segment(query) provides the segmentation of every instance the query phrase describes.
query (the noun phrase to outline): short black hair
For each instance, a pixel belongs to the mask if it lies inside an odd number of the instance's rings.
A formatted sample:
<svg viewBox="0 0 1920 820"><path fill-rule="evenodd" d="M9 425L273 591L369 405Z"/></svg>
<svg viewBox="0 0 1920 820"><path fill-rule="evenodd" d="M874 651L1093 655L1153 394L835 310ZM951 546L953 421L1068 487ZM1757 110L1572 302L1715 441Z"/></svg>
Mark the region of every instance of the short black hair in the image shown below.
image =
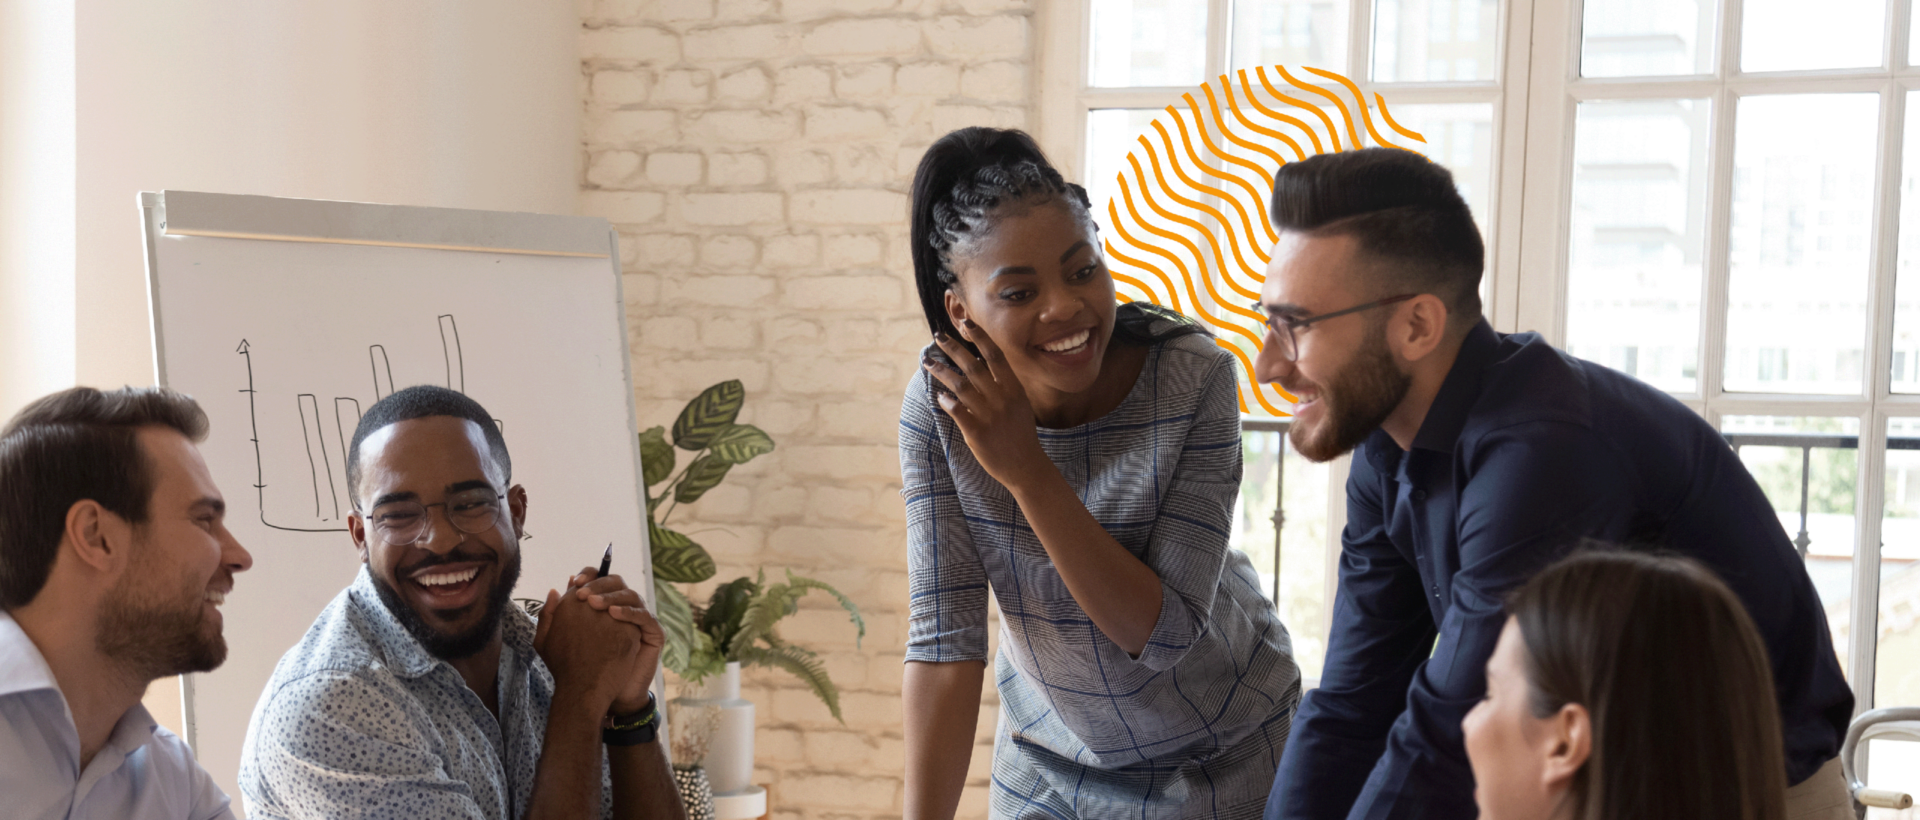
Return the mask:
<svg viewBox="0 0 1920 820"><path fill-rule="evenodd" d="M503 483L511 481L511 461L504 439L493 417L475 400L457 391L434 385L417 385L399 390L376 402L361 417L348 448L346 475L350 493L357 509L360 472L359 455L362 443L372 433L398 422L433 416L447 416L465 419L474 422L481 428L493 459L501 470Z"/></svg>
<svg viewBox="0 0 1920 820"><path fill-rule="evenodd" d="M1471 213L1448 170L1418 154L1401 149L1376 147L1314 156L1281 166L1275 175L1270 215L1276 228L1316 236L1353 236L1362 252L1376 261L1377 289L1404 293L1431 293L1447 303L1453 327L1469 326L1482 315L1479 287L1484 266L1484 244Z"/></svg>
<svg viewBox="0 0 1920 820"><path fill-rule="evenodd" d="M124 388L108 391L81 386L54 393L26 405L0 432L0 610L29 605L43 587L56 560L69 510L81 500L92 500L134 525L145 524L156 485L154 467L137 441L138 427L156 425L171 428L197 443L206 437L209 419L192 397L166 388Z"/></svg>

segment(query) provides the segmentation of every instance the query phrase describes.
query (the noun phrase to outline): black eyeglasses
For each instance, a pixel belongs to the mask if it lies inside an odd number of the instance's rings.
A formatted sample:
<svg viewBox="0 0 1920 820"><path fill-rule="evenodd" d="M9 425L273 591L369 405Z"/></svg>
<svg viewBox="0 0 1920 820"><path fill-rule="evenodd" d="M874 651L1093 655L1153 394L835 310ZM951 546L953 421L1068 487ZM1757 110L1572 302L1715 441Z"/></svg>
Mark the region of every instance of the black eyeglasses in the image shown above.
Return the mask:
<svg viewBox="0 0 1920 820"><path fill-rule="evenodd" d="M1416 293L1395 296L1336 311L1306 317L1290 318L1282 316L1266 315L1263 320L1266 327L1278 341L1281 354L1289 361L1297 361L1299 351L1296 335L1297 330L1324 320L1405 301L1420 295ZM1264 313L1264 305L1256 303L1252 306L1256 312Z"/></svg>
<svg viewBox="0 0 1920 820"><path fill-rule="evenodd" d="M390 502L375 507L367 517L368 522L386 543L396 546L405 546L417 542L428 529L429 507L444 507L447 519L457 530L469 534L480 534L495 526L502 509L501 502L506 495L494 493L491 489L477 489L455 493L444 502L425 505L411 500Z"/></svg>

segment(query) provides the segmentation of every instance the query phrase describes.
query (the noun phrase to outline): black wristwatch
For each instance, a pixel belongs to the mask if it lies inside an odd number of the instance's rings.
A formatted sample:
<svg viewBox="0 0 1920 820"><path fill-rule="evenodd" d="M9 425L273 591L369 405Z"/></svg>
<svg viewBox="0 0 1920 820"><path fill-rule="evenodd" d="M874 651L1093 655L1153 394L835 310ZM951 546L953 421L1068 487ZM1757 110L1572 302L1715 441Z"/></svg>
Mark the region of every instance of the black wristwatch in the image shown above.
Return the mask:
<svg viewBox="0 0 1920 820"><path fill-rule="evenodd" d="M602 730L602 743L612 746L633 746L654 742L657 738L659 722L654 695L649 694L649 700L642 709L629 715L609 715L609 725Z"/></svg>

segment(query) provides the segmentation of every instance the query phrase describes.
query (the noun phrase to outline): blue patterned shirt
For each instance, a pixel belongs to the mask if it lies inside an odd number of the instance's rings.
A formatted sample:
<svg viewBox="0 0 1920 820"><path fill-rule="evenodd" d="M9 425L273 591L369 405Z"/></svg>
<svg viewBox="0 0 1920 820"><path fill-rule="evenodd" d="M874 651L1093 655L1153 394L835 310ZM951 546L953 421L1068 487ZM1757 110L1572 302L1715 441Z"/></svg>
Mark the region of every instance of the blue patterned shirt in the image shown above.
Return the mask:
<svg viewBox="0 0 1920 820"><path fill-rule="evenodd" d="M907 661L978 661L987 659L987 597L990 587L1004 618L996 675L1004 709L993 774L995 816L1190 816L1259 814L1284 745L1300 684L1288 637L1246 556L1228 547L1232 513L1242 472L1235 361L1207 335L1189 335L1155 345L1128 396L1116 410L1085 426L1039 430L1041 445L1092 514L1119 544L1150 567L1162 581L1159 619L1138 659L1106 638L1074 599L1010 493L978 464L951 418L936 408L925 373L917 375L906 393L900 429L900 451L909 530L910 614Z"/></svg>
<svg viewBox="0 0 1920 820"><path fill-rule="evenodd" d="M428 654L386 608L363 565L354 583L335 597L302 639L277 665L253 713L242 754L240 785L251 820L350 818L409 820L507 820L524 816L533 786L554 687L552 676L532 648L534 623L520 608L507 608L498 681L498 720L451 665ZM611 810L611 780L603 771L603 816Z"/></svg>

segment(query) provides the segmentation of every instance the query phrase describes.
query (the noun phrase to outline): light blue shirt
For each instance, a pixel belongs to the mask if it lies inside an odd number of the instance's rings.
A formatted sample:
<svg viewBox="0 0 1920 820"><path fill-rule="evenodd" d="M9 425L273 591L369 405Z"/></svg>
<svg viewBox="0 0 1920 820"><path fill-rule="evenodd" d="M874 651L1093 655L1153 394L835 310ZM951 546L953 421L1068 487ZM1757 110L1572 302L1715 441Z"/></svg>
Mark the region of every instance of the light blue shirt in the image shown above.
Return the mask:
<svg viewBox="0 0 1920 820"><path fill-rule="evenodd" d="M385 608L364 565L353 582L326 607L299 643L281 658L253 712L242 754L239 782L250 820L314 820L340 818L411 820L509 820L525 816L540 756L554 687L552 676L533 649L534 623L518 606L506 609L497 687L498 720L451 665L430 655ZM611 786L603 755L603 815L611 810Z"/></svg>
<svg viewBox="0 0 1920 820"><path fill-rule="evenodd" d="M9 614L0 610L0 814L22 820L64 819L69 820L197 820L232 819L228 798L198 764L188 746L177 736L158 725L147 710L137 704L120 717L107 742L82 769L80 740L69 707L43 655Z"/></svg>

